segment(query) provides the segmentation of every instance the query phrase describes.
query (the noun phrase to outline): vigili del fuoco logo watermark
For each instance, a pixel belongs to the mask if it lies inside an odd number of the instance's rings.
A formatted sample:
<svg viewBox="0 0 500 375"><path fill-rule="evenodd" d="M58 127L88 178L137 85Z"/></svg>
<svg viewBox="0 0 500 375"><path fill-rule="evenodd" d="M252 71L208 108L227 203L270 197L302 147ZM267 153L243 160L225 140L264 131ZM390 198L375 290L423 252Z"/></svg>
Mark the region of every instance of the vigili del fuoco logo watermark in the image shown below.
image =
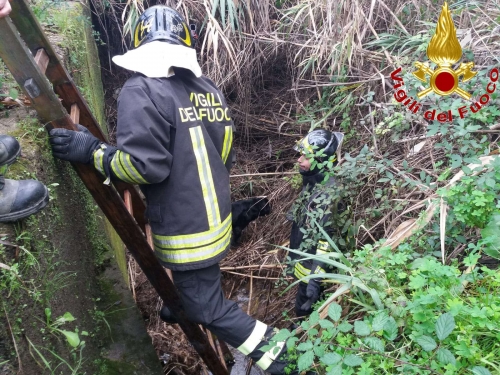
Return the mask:
<svg viewBox="0 0 500 375"><path fill-rule="evenodd" d="M416 94L419 100L432 92L441 96L456 94L468 101L472 95L459 86L462 82L466 82L473 78L478 72L473 71L474 62L461 63L458 69L453 69L452 65L458 62L462 55L462 49L456 35L456 31L447 2L445 2L438 20L436 31L431 40L427 49L427 58L436 64L437 68L433 70L427 63L416 62L415 66L419 69L412 74L423 83L427 84L426 76L430 76L429 86ZM490 101L490 96L496 89L496 83L499 77L499 70L495 67L489 73L489 82L480 98L469 105L465 105L458 108L458 116L463 119L469 111L475 113ZM404 105L409 111L416 113L421 110L421 104L418 100L408 96L403 87L404 83L403 78L399 76L403 68L399 67L390 74L394 82L394 96L396 100ZM453 121L453 115L451 110L436 114L436 109L424 111L424 118L428 120L437 120L442 123Z"/></svg>

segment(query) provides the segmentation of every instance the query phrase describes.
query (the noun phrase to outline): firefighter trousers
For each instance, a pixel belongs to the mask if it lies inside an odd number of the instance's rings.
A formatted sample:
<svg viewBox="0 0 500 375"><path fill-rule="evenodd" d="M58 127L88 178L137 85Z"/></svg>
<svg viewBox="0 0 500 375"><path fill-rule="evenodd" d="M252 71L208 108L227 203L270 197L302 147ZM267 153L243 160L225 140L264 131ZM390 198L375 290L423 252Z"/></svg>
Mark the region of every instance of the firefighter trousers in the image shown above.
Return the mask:
<svg viewBox="0 0 500 375"><path fill-rule="evenodd" d="M274 332L273 328L251 317L241 310L235 302L224 298L220 279L221 275L219 265L217 264L202 269L187 271L172 271L173 281L178 290L185 310L189 319L203 326L224 341L251 358L264 370L272 374L283 374L287 363L279 358L286 349L284 343L280 343L280 350L275 348L264 352L259 349L268 343L269 339L273 336Z"/></svg>

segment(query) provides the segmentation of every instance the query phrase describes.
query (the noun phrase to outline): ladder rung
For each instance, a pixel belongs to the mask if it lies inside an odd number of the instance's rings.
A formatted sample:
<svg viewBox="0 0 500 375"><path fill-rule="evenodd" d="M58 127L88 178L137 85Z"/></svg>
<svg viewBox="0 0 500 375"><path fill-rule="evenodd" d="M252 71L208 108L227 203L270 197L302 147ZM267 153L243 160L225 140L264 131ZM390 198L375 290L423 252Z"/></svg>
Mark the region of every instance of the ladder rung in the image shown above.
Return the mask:
<svg viewBox="0 0 500 375"><path fill-rule="evenodd" d="M35 57L35 61L43 74L45 74L50 59L46 52L43 48L39 48L41 49L38 49Z"/></svg>
<svg viewBox="0 0 500 375"><path fill-rule="evenodd" d="M71 106L71 111L70 116L72 120L75 124L77 124L79 123L80 115L80 110L78 104L77 105L76 103Z"/></svg>
<svg viewBox="0 0 500 375"><path fill-rule="evenodd" d="M107 140L94 116L92 114L89 107L66 70L62 65L60 60L54 49L43 32L31 9L27 0L17 0L11 2L12 10L10 17L20 33L23 37L24 42L29 49L33 59L36 51L43 49L45 54L50 58L42 81L29 82L23 83L23 87L36 94L37 90L37 86L42 86L47 85L47 78L54 87L55 92L62 101L64 108L70 113L72 104L77 104L80 111L78 123L86 127L91 133L102 141L107 143ZM131 185L119 180L114 180L113 183L122 196L125 190L130 190L133 200L133 204L135 219L143 231L145 230L145 206L141 199L139 194ZM23 61L17 62L16 63L22 73L25 69ZM49 104L43 106L45 112L51 109ZM4 41L4 35L1 33L0 41ZM24 78L29 78L34 75L31 73Z"/></svg>
<svg viewBox="0 0 500 375"><path fill-rule="evenodd" d="M154 249L153 239L152 235L152 231L150 225L148 224L147 223L145 227L146 229L146 234L147 240L152 249Z"/></svg>
<svg viewBox="0 0 500 375"><path fill-rule="evenodd" d="M125 190L124 193L124 202L127 209L132 216L133 216L132 198L129 190Z"/></svg>

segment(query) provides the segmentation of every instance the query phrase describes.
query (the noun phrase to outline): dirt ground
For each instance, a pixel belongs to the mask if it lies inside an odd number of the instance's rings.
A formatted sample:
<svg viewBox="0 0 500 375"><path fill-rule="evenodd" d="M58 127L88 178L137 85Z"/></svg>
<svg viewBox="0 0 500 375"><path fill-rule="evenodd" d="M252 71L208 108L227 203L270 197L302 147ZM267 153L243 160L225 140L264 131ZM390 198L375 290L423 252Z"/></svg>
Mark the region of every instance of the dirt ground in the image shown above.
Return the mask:
<svg viewBox="0 0 500 375"><path fill-rule="evenodd" d="M90 291L97 289L93 253L86 229L80 225L86 222L85 212L81 208L84 203L80 194L75 189L67 165L56 162L40 149L42 144L24 129L19 129L16 124L32 117L33 113L22 108L0 112L0 132L18 135L22 150L22 156L7 174L7 178L22 179L29 173L48 186L57 181L60 184L51 191L52 199L48 206L40 213L14 225L8 224L1 225L2 237L17 245L21 245L35 256L39 263L39 269L27 267L21 278L33 283L24 290L12 293L7 290L1 290L3 310L0 315L1 326L9 327L13 330L2 330L2 340L4 345L0 347L0 358L9 358L14 350L25 375L37 375L41 373L29 349L28 338L34 345L47 346L58 352L64 350L65 342L39 329L31 330L23 327L45 321L44 307L50 307L53 317L63 316L69 305L80 329L90 329L94 323L88 313L94 309L93 295ZM9 264L23 256L16 247L6 245L1 262ZM35 304L29 293L43 286L44 290L39 290L45 303ZM98 347L88 345L88 356L98 356ZM8 331L16 336L17 348L9 335ZM96 349L97 353L90 353Z"/></svg>

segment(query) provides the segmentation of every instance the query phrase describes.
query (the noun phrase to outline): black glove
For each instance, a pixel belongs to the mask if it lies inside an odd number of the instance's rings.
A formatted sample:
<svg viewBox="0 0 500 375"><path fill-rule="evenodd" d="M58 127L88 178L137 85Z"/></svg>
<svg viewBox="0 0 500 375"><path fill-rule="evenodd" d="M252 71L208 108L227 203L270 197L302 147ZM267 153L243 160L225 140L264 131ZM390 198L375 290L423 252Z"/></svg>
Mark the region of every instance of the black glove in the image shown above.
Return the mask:
<svg viewBox="0 0 500 375"><path fill-rule="evenodd" d="M77 124L79 131L73 131L62 128L52 129L49 133L49 141L52 148L53 155L58 158L72 162L74 162L86 164L91 162L94 151L99 147L101 141L90 133L87 128L79 124Z"/></svg>
<svg viewBox="0 0 500 375"><path fill-rule="evenodd" d="M301 306L301 310L306 311L310 311L312 305L317 302L320 296L321 292L321 286L322 278L312 278L314 279L309 279L308 284L306 290L306 295L309 299ZM313 261L311 270L311 274L316 274L324 272L321 262Z"/></svg>

